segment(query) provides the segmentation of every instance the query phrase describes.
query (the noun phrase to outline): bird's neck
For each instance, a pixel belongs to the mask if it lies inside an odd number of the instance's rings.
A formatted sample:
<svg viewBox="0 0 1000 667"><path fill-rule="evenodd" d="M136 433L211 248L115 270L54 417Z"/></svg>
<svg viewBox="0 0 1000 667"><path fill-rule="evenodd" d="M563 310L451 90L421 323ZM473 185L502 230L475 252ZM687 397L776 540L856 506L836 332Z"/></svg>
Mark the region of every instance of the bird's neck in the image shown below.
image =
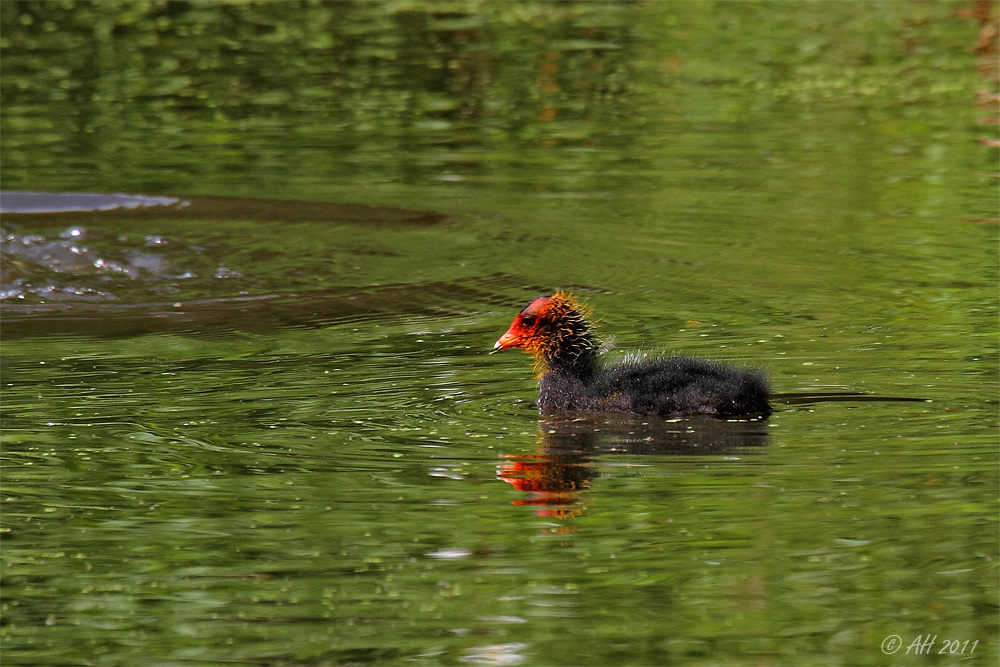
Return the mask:
<svg viewBox="0 0 1000 667"><path fill-rule="evenodd" d="M589 331L586 335L561 340L559 345L541 351L536 358L536 369L539 376L552 373L573 377L585 381L591 379L599 370L598 345Z"/></svg>

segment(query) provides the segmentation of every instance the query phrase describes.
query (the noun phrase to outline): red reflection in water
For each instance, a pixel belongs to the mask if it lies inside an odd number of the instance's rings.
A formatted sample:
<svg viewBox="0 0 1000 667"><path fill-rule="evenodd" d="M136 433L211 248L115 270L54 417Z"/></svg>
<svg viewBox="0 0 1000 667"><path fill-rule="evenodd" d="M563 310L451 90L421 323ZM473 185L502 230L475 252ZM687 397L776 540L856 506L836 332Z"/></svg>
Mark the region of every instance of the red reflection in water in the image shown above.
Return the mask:
<svg viewBox="0 0 1000 667"><path fill-rule="evenodd" d="M590 487L589 481L592 471L582 457L569 457L543 453L523 456L502 455L507 460L499 466L498 476L501 480L511 484L517 489L531 494L528 498L512 501L513 505L537 506L536 516L550 518L565 518L580 515L583 510L577 506L580 502L579 492Z"/></svg>

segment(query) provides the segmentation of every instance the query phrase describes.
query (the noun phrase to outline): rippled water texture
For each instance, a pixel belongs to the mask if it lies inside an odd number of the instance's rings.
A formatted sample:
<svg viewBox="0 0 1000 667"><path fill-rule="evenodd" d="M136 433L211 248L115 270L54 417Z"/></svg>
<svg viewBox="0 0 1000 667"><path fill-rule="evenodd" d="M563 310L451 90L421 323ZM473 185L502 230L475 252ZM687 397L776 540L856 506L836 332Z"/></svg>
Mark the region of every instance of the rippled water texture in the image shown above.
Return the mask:
<svg viewBox="0 0 1000 667"><path fill-rule="evenodd" d="M1 648L4 665L997 665L998 661L998 368L995 2L711 3L676 3L179 3L0 2L0 197L3 462L0 499ZM487 355L524 303L554 289L570 290L593 308L612 361L630 352L684 354L760 368L773 384L775 413L766 421L668 420L601 414L539 415L530 359L517 351Z"/></svg>

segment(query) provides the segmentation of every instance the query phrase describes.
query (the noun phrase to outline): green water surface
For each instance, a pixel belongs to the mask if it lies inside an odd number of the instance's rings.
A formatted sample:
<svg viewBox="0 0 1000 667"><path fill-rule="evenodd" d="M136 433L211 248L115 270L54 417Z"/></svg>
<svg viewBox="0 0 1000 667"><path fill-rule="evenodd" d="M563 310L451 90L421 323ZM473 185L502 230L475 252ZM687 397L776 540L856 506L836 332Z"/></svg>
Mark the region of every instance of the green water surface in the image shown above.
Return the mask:
<svg viewBox="0 0 1000 667"><path fill-rule="evenodd" d="M997 87L980 70L970 3L936 2L311 2L0 2L0 182L5 190L114 192L181 197L187 206L77 214L3 214L1 657L4 665L997 665L998 655L998 346L996 153L976 93ZM616 358L628 351L680 353L760 367L777 393L774 416L757 424L539 416L530 360L518 352L486 355L523 303L552 289L569 289L593 307ZM71 266L24 250L43 246L82 259Z"/></svg>

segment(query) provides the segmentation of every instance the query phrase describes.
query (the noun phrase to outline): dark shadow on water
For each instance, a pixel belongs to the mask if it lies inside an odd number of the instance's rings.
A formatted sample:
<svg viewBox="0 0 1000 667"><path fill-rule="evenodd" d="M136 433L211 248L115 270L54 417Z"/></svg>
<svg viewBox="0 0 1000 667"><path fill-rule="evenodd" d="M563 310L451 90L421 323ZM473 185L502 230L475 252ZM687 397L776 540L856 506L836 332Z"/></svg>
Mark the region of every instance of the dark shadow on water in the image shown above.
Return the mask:
<svg viewBox="0 0 1000 667"><path fill-rule="evenodd" d="M280 289L281 275L263 285L221 266L191 280L189 266L207 263L198 244L166 243L163 236L177 220L249 222L278 226L300 223L405 229L449 224L456 219L441 213L353 204L200 196L180 198L116 194L0 192L4 228L0 289L3 334L6 339L70 334L112 338L166 332L222 333L231 331L270 332L286 327L310 327L404 315L455 314L456 304L494 303L504 287L526 287L521 280L506 274L479 275L434 282L347 286L309 291ZM151 231L142 242L120 233L122 229ZM90 236L100 238L95 246Z"/></svg>
<svg viewBox="0 0 1000 667"><path fill-rule="evenodd" d="M113 338L165 332L195 332L207 334L235 331L266 333L289 327L315 327L363 320L410 315L461 314L454 309L457 303L491 303L494 299L496 286L511 283L521 285L513 276L495 274L464 279L428 283L348 287L332 290L281 293L132 304L65 302L31 305L3 304L3 335L9 339L43 335L70 334Z"/></svg>

